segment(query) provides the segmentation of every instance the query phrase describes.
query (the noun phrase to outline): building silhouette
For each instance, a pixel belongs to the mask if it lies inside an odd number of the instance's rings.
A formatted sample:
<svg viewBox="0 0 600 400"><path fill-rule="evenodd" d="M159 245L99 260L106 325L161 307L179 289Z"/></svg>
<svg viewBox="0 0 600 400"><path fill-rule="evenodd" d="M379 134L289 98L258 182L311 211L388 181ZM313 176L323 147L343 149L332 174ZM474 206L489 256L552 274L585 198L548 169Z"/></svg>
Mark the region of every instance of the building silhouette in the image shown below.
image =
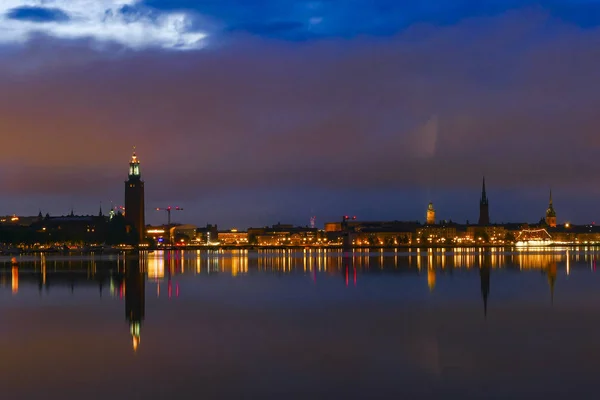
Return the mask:
<svg viewBox="0 0 600 400"><path fill-rule="evenodd" d="M489 208L489 203L486 192L485 177L483 179L482 192L480 200L480 209L478 225L490 225Z"/></svg>
<svg viewBox="0 0 600 400"><path fill-rule="evenodd" d="M125 299L126 317L129 322L132 339L133 350L136 351L140 343L141 327L145 312L145 276L140 267L139 261L137 259L127 266L125 281Z"/></svg>
<svg viewBox="0 0 600 400"><path fill-rule="evenodd" d="M431 201L428 206L426 217L426 221L427 225L431 225L435 224L435 210Z"/></svg>
<svg viewBox="0 0 600 400"><path fill-rule="evenodd" d="M135 229L136 239L140 242L144 240L145 222L144 184L145 183L141 180L140 167L140 163L134 150L129 166L129 172L128 179L125 183L125 219L129 225Z"/></svg>
<svg viewBox="0 0 600 400"><path fill-rule="evenodd" d="M548 226L554 228L557 226L556 217L556 213L553 207L552 192L550 189L549 205L546 211L546 214L545 221Z"/></svg>

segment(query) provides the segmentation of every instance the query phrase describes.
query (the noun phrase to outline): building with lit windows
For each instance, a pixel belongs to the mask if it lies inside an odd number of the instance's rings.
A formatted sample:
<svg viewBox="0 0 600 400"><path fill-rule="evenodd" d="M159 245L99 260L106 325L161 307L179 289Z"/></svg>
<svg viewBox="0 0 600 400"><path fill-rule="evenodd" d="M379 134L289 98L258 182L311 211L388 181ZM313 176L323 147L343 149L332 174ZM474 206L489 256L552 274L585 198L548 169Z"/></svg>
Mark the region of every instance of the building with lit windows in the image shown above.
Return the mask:
<svg viewBox="0 0 600 400"><path fill-rule="evenodd" d="M232 230L220 231L218 233L218 240L221 245L243 245L248 244L248 232L243 231L239 231L236 229L230 229Z"/></svg>

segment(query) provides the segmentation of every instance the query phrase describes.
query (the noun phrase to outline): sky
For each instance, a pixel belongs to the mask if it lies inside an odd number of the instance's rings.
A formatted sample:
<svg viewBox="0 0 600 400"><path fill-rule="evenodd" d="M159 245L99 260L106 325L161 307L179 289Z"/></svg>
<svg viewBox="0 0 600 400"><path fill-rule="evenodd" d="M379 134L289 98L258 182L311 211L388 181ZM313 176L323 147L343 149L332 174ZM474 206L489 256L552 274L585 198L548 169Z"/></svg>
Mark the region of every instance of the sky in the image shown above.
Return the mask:
<svg viewBox="0 0 600 400"><path fill-rule="evenodd" d="M255 0L1 0L0 7L0 214L34 215L41 211L52 215L97 213L100 206L122 205L130 155L135 145L146 186L147 223L166 223L166 216L152 209L169 205L184 207L172 220L200 225L214 223L223 228L272 225L279 222L306 225L314 215L319 225L351 214L362 220L424 220L428 202L433 201L439 219L476 222L482 177L486 178L492 221L538 221L545 213L551 188L559 222L586 223L600 221L599 115L600 83L600 0L432 0L428 2L395 0Z"/></svg>

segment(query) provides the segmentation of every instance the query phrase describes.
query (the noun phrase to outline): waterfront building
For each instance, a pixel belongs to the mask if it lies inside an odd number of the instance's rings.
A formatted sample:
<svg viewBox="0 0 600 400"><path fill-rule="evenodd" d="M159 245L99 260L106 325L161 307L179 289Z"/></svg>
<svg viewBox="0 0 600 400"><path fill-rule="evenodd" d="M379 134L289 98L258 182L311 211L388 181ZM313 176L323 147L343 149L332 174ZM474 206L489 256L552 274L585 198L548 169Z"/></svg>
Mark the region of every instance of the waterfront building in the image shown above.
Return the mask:
<svg viewBox="0 0 600 400"><path fill-rule="evenodd" d="M305 227L298 227L291 224L283 224L279 223L270 227L254 228L249 228L247 234L249 243L252 244L277 246L282 245L289 245L293 246L306 245L312 245L322 243L322 238L317 228Z"/></svg>
<svg viewBox="0 0 600 400"><path fill-rule="evenodd" d="M75 215L72 211L70 215L52 217L48 215L41 219L30 225L31 230L37 233L37 239L41 242L64 243L62 244L73 243L101 243L105 241L109 232L109 221L105 216L101 215L94 216L90 215L85 216Z"/></svg>
<svg viewBox="0 0 600 400"><path fill-rule="evenodd" d="M207 224L206 227L196 229L196 242L199 244L219 244L219 234L218 230L217 225Z"/></svg>
<svg viewBox="0 0 600 400"><path fill-rule="evenodd" d="M426 217L426 221L427 225L431 225L435 224L435 210L431 201L428 206Z"/></svg>
<svg viewBox="0 0 600 400"><path fill-rule="evenodd" d="M129 166L129 170L128 179L125 183L125 219L129 225L135 229L138 242L142 242L145 236L145 214L144 191L144 181L141 180L140 167L140 163L134 150Z"/></svg>
<svg viewBox="0 0 600 400"><path fill-rule="evenodd" d="M171 226L169 230L170 234L170 238L172 243L181 243L188 242L197 238L197 226L190 224L176 224L178 225Z"/></svg>
<svg viewBox="0 0 600 400"><path fill-rule="evenodd" d="M218 231L218 240L221 245L243 245L248 244L248 232L243 231L239 231L236 229L230 229L232 230Z"/></svg>
<svg viewBox="0 0 600 400"><path fill-rule="evenodd" d="M504 225L488 225L484 226L466 226L466 237L467 237L475 241L479 241L483 240L487 242L493 242L502 241L506 238L508 231ZM515 233L519 233L516 230Z"/></svg>
<svg viewBox="0 0 600 400"><path fill-rule="evenodd" d="M443 224L438 226L425 226L421 228L416 231L416 236L419 243L423 244L432 243L443 243L447 241L449 242L457 237L457 226L453 224L444 225Z"/></svg>
<svg viewBox="0 0 600 400"><path fill-rule="evenodd" d="M484 226L490 224L489 209L489 201L486 193L485 176L483 179L482 192L480 200L479 219L478 224Z"/></svg>

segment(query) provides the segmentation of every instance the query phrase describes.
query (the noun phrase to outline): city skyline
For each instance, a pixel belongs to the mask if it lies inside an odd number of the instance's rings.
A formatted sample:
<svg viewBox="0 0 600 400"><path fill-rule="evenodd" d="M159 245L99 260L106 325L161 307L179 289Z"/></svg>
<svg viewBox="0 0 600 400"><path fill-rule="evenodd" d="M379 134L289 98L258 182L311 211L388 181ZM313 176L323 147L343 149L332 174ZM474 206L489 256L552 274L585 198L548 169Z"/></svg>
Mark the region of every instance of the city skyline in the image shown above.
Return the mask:
<svg viewBox="0 0 600 400"><path fill-rule="evenodd" d="M146 209L144 198L144 181L140 181L141 173L141 164L134 145L129 165L128 179L125 183L125 202L110 202L110 207L105 208L100 201L98 213L75 213L75 208L71 206L70 212L62 214L52 214L52 216L63 215L108 215L111 211L116 213L127 209L122 204L127 204L128 194L132 188L137 187L139 181L141 185L141 194L133 195L136 199L130 204L135 206L136 217L126 216L128 220L141 236L143 231L140 227L144 225L162 225L162 222L144 223L145 219ZM514 220L493 221L489 215L489 199L487 195L486 180L484 175L479 200L479 216L477 220L459 220L451 218L438 218L434 206L433 202L429 202L423 218L406 218L402 220L423 222L427 224L435 224L445 221L451 221L455 223L462 223L482 225L513 223L538 223L538 220ZM563 221L557 219L553 204L552 188L550 190L548 207L540 219L548 222L549 213L554 219L550 226L556 226L557 220L562 224L578 223L567 219ZM169 209L167 222L171 223L171 208L175 211L184 211L183 207L169 205L162 207L153 207L148 211L156 211L162 214ZM317 220L317 215L311 215L307 224L290 221L299 226L312 226ZM323 220L322 223L331 222L346 218L342 215ZM38 214L50 215L50 211L39 208ZM247 228L252 227L234 224L227 228ZM185 220L185 216L180 216L184 224L192 222L201 225L194 221ZM255 227L276 224L271 222L255 225ZM172 222L176 224L183 223L175 218ZM33 217L33 214L27 215L23 214L19 216ZM0 215L17 215L17 213L1 214ZM595 224L594 220L584 224ZM396 218L388 218L388 220L400 220ZM151 222L157 219L150 217ZM349 213L356 219L356 215ZM141 200L136 197L141 195ZM281 223L280 219L277 223Z"/></svg>
<svg viewBox="0 0 600 400"><path fill-rule="evenodd" d="M255 226L283 222L305 225L316 215L318 225L350 213L364 220L424 220L427 204L433 201L438 219L477 222L481 175L487 177L491 222L536 221L545 216L548 189L552 188L559 223L585 224L600 220L600 169L593 164L600 146L597 136L596 107L600 94L594 84L600 77L600 60L594 49L600 34L599 3L566 1L496 2L430 2L426 6L358 1L351 7L334 7L331 3L295 1L282 6L268 0L252 7L237 0L210 5L189 1L101 1L97 6L115 17L102 26L97 9L85 9L80 1L53 0L46 9L21 0L11 0L0 5L0 20L7 29L0 42L0 130L6 151L0 161L0 214L35 215L40 209L51 214L97 214L99 205L122 204L123 162L135 144L145 166L147 223L158 224L166 218L152 209L171 205L185 208L176 218L200 225L214 222L225 228ZM134 44L123 28L148 29L149 34Z"/></svg>
<svg viewBox="0 0 600 400"><path fill-rule="evenodd" d="M128 208L133 209L133 215L125 213L127 222L135 229L140 241L144 238L144 226L153 225L164 225L164 223L147 223L145 216L146 212L144 183L141 172L141 164L134 145L129 163L128 178L125 182L125 188L124 207L111 201L111 205L106 212L101 203L97 214L91 213L75 214L73 206L70 213L61 215L91 215L108 216L111 212L118 213L124 211ZM517 221L511 220L499 222L491 220L489 214L489 199L487 195L486 180L485 175L482 180L481 194L479 200L479 218L475 221L470 220L462 221L449 218L437 218L433 202L429 202L423 218L403 219L407 221L415 221L422 222L426 225L438 224L447 221L459 224L463 223L484 226L492 224L521 223L536 223L540 221L528 220ZM557 216L553 206L553 197L552 192L550 188L548 207L540 220L552 227L557 227ZM175 223L182 223L171 219L171 211L184 211L184 207L168 205L164 207L157 207L152 210L162 213L167 211L168 224ZM310 215L309 224L295 223L299 226L316 226L316 215ZM357 219L356 215L349 214L353 216L341 215L341 220L352 219ZM227 228L240 228L244 229L250 227L237 224ZM270 222L254 226L256 227L273 225L276 223ZM338 221L334 218L325 219L323 223ZM572 220L564 220L562 224L572 224ZM40 210L38 214L42 215L51 213ZM594 220L586 224L595 224ZM184 223L191 223L183 218ZM400 220L396 218L387 220ZM278 220L277 224L282 223ZM26 215L30 217L34 215Z"/></svg>

